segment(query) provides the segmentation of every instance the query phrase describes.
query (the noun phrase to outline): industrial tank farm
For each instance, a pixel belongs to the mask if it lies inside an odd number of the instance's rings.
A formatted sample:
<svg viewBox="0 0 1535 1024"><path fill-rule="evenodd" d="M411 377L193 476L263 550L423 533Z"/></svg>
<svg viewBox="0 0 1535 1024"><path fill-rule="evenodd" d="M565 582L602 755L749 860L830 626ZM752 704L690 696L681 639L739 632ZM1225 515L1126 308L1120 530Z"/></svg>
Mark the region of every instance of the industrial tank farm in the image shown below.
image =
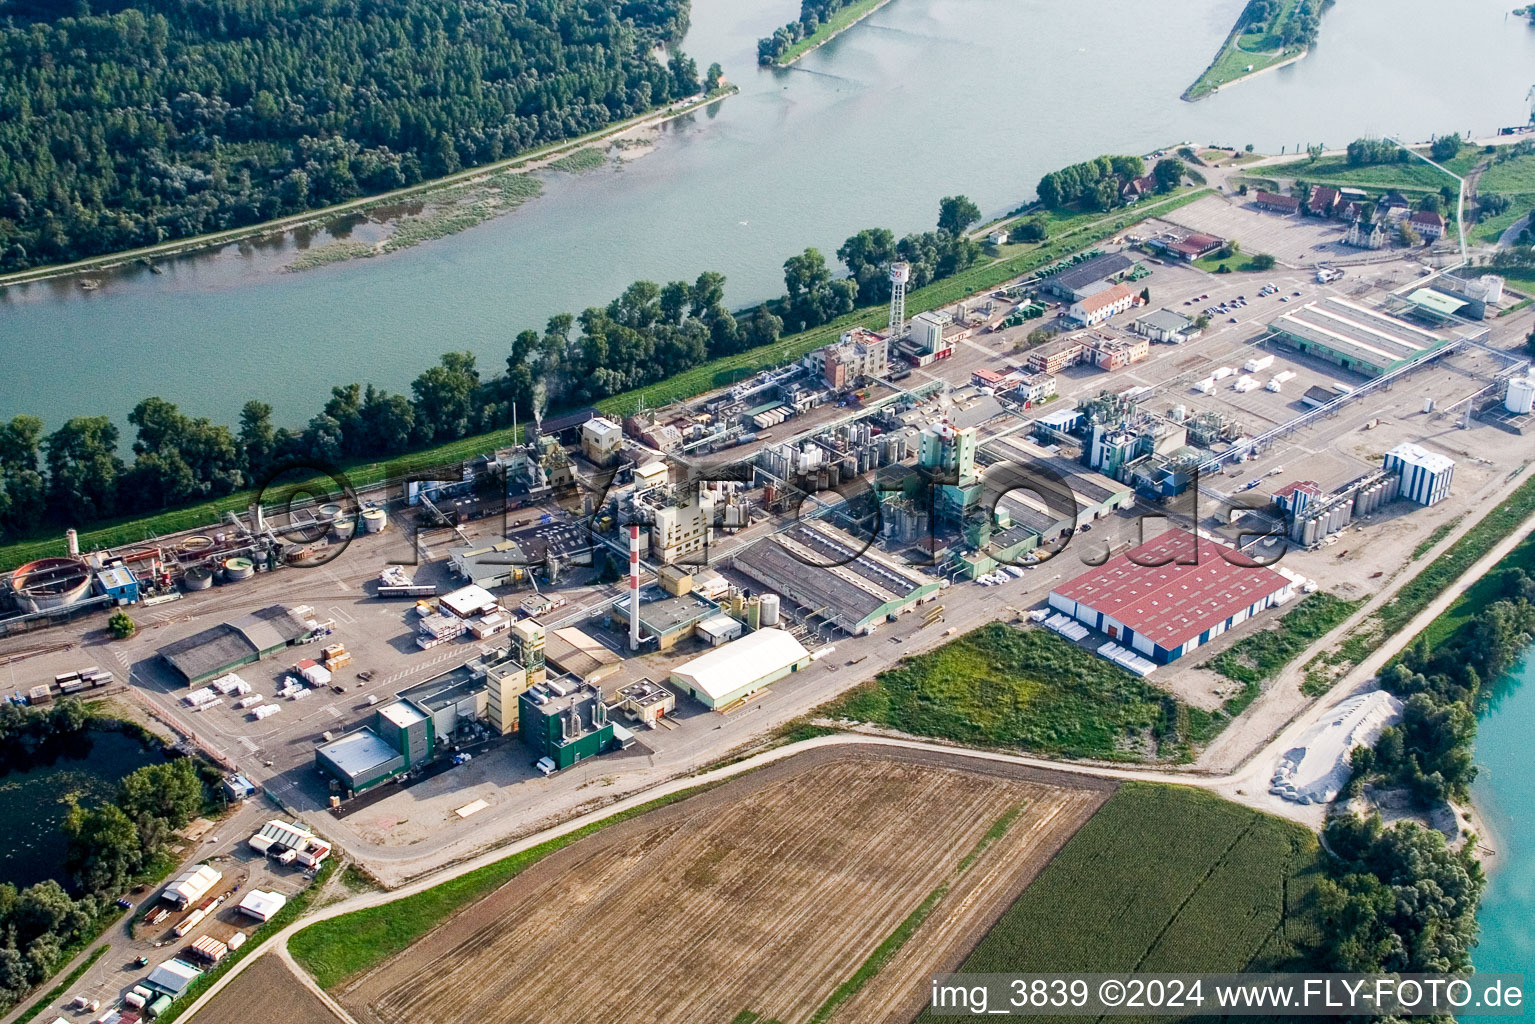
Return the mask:
<svg viewBox="0 0 1535 1024"><path fill-rule="evenodd" d="M84 562L73 558L54 557L36 560L19 568L12 577L12 586L19 607L25 613L44 612L68 607L78 603L90 595L92 574Z"/></svg>

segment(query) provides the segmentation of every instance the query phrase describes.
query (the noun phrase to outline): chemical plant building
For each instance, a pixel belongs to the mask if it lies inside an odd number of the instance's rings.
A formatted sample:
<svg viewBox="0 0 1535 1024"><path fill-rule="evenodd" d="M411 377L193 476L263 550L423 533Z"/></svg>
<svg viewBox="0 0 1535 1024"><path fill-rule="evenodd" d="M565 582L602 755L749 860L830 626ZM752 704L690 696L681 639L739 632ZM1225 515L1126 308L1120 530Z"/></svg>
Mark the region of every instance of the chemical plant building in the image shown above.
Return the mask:
<svg viewBox="0 0 1535 1024"><path fill-rule="evenodd" d="M1293 581L1270 568L1232 564L1226 556L1241 557L1218 543L1180 531L1170 531L1134 549L1113 556L1104 564L1060 586L1049 594L1049 606L1158 664L1169 664L1262 611L1283 604L1295 594Z"/></svg>
<svg viewBox="0 0 1535 1024"><path fill-rule="evenodd" d="M160 648L157 653L181 681L189 685L196 685L254 663L299 642L322 628L312 617L312 610L306 606L292 608L274 605L215 626Z"/></svg>
<svg viewBox="0 0 1535 1024"><path fill-rule="evenodd" d="M1384 470L1400 474L1399 495L1425 506L1436 504L1449 495L1455 466L1453 460L1441 454L1429 452L1412 443L1403 443L1390 451L1385 455Z"/></svg>
<svg viewBox="0 0 1535 1024"><path fill-rule="evenodd" d="M1308 303L1269 324L1269 329L1277 333L1280 341L1301 351L1370 377L1380 376L1429 355L1445 351L1459 341L1459 337L1426 329L1398 318L1344 299L1330 297Z"/></svg>
<svg viewBox="0 0 1535 1024"><path fill-rule="evenodd" d="M811 619L821 619L850 634L859 635L874 631L881 622L892 620L938 594L940 581L885 556L870 544L821 521L809 521L751 545L733 556L734 568L773 591L792 596L798 604L809 611Z"/></svg>
<svg viewBox="0 0 1535 1024"><path fill-rule="evenodd" d="M1163 308L1138 317L1130 326L1130 330L1146 337L1153 342L1169 344L1181 344L1199 337L1202 332L1194 326L1194 321L1185 315L1169 309Z"/></svg>
<svg viewBox="0 0 1535 1024"><path fill-rule="evenodd" d="M639 617L640 632L643 643L654 643L657 650L666 652L691 635L698 624L718 614L720 606L691 591L676 595L669 595L658 587L650 586L640 592ZM630 597L626 595L614 605L610 613L610 622L615 630L628 631Z"/></svg>
<svg viewBox="0 0 1535 1024"><path fill-rule="evenodd" d="M620 745L622 741L616 738L616 726L610 720L599 688L568 680L554 679L529 689L519 697L519 716L521 737L537 760L547 758L555 770L562 770L581 760L606 752Z"/></svg>
<svg viewBox="0 0 1535 1024"><path fill-rule="evenodd" d="M670 676L673 686L688 693L712 710L726 710L760 690L810 664L811 654L789 633L777 628L763 628L733 642L695 658L674 669Z"/></svg>

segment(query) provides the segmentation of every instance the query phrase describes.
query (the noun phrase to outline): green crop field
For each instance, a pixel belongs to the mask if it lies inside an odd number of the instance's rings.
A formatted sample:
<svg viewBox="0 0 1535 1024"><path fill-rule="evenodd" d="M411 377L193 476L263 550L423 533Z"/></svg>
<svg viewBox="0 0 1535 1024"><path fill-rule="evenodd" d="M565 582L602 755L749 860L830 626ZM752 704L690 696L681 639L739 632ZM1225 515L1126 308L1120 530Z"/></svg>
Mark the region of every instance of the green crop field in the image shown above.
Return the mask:
<svg viewBox="0 0 1535 1024"><path fill-rule="evenodd" d="M819 711L820 715L878 724L912 734L947 739L974 745L1024 749L1048 755L1119 760L1167 759L1187 756L1189 745L1208 734L1210 715L1182 706L1164 691L1109 662L1092 655L1050 631L993 623L903 662Z"/></svg>
<svg viewBox="0 0 1535 1024"><path fill-rule="evenodd" d="M1317 840L1307 829L1191 789L1133 783L1124 785L1067 844L986 935L959 970L964 973L1173 972L1230 972L1298 969L1320 939L1315 913L1316 889L1323 870ZM926 1014L918 1020L932 1023L946 1018Z"/></svg>

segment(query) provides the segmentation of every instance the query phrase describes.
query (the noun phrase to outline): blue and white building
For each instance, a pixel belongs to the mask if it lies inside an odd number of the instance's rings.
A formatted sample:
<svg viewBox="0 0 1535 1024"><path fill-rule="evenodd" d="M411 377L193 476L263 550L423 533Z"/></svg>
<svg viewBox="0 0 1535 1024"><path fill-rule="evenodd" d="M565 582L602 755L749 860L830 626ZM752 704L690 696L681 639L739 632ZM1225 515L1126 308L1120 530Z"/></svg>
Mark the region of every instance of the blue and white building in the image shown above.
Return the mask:
<svg viewBox="0 0 1535 1024"><path fill-rule="evenodd" d="M1426 506L1434 505L1448 496L1451 488L1455 464L1448 456L1428 451L1415 444L1404 443L1386 453L1384 467L1388 472L1397 472L1400 477L1399 496Z"/></svg>

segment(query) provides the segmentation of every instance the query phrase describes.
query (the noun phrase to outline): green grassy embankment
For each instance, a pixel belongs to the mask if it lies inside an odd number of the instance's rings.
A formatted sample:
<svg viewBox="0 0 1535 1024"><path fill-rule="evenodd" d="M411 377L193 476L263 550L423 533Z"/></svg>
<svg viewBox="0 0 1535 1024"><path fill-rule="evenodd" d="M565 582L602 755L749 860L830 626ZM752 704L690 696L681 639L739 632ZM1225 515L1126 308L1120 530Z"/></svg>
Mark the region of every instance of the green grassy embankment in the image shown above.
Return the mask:
<svg viewBox="0 0 1535 1024"><path fill-rule="evenodd" d="M1240 21L1225 40L1221 50L1212 62L1183 95L1183 100L1194 101L1209 95L1218 89L1304 54L1307 48L1299 45L1285 47L1281 41L1271 38L1269 32L1253 33L1242 32ZM1269 25L1284 24L1300 0L1286 0L1278 14L1270 20ZM1247 12L1244 4L1243 15Z"/></svg>
<svg viewBox="0 0 1535 1024"><path fill-rule="evenodd" d="M313 924L294 935L287 944L293 956L327 991L374 967L410 946L459 910L490 894L537 861L602 829L713 788L706 784L642 804L434 886L417 894Z"/></svg>
<svg viewBox="0 0 1535 1024"><path fill-rule="evenodd" d="M1191 789L1128 782L1081 828L980 942L959 970L964 973L1175 972L1234 972L1296 969L1320 940L1315 903L1323 856L1315 836L1304 828ZM926 1012L918 1021L935 1022L945 1019Z"/></svg>
<svg viewBox="0 0 1535 1024"><path fill-rule="evenodd" d="M819 25L816 31L792 46L776 59L775 66L787 67L809 52L823 45L892 0L856 0L834 13L826 22Z"/></svg>
<svg viewBox="0 0 1535 1024"><path fill-rule="evenodd" d="M1037 245L1018 246L1016 252L976 266L908 295L907 309L910 315L940 307L1020 276L1112 235L1144 217L1166 214L1209 193L1208 189L1189 189L1156 202L1086 220L1070 232ZM662 382L611 397L596 404L602 412L622 416L633 412L641 400L653 408L729 385L766 368L781 365L835 340L853 326L879 326L885 324L884 306L859 309L831 323L740 354L719 358ZM256 495L248 489L220 499L149 515L132 516L97 524L79 535L83 550L93 550L128 545L218 522L227 511L244 512ZM340 464L353 488L366 488L402 474L458 462L515 442L512 429L501 429L385 460L356 460ZM0 546L0 570L10 569L34 559L66 553L61 531L50 532ZM334 485L320 487L334 497Z"/></svg>
<svg viewBox="0 0 1535 1024"><path fill-rule="evenodd" d="M1046 630L993 623L904 661L816 712L817 717L857 720L913 734L991 748L1019 749L1050 756L1124 761L1179 760L1188 757L1191 744L1212 734L1212 715L1184 705L1152 684Z"/></svg>

